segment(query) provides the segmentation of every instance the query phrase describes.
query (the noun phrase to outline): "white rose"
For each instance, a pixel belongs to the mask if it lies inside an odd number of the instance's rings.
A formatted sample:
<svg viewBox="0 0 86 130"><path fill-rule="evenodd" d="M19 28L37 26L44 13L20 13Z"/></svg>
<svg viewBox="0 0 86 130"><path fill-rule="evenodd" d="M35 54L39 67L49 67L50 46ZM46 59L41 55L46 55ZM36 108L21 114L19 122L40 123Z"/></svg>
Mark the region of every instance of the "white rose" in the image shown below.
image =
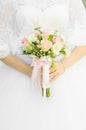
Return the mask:
<svg viewBox="0 0 86 130"><path fill-rule="evenodd" d="M28 41L30 41L34 42L38 40L35 34L31 34L28 38Z"/></svg>
<svg viewBox="0 0 86 130"><path fill-rule="evenodd" d="M57 55L59 55L60 52L58 52L62 49L62 45L60 43L57 43L53 44L53 45L52 49L54 54Z"/></svg>

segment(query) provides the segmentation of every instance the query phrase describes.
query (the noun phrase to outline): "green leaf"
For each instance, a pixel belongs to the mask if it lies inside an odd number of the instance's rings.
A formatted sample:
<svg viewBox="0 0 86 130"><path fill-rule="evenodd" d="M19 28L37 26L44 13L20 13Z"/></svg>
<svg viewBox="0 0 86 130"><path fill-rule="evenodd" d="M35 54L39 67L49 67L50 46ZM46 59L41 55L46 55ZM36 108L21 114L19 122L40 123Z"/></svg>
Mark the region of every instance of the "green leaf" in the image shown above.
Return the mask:
<svg viewBox="0 0 86 130"><path fill-rule="evenodd" d="M54 68L55 70L55 63L53 61L51 66L53 70Z"/></svg>
<svg viewBox="0 0 86 130"><path fill-rule="evenodd" d="M52 41L53 37L53 35L51 33L48 38L48 40Z"/></svg>
<svg viewBox="0 0 86 130"><path fill-rule="evenodd" d="M41 27L37 27L35 28L33 29L39 31L40 31Z"/></svg>
<svg viewBox="0 0 86 130"><path fill-rule="evenodd" d="M61 54L65 55L65 47L63 47L60 52Z"/></svg>
<svg viewBox="0 0 86 130"><path fill-rule="evenodd" d="M27 54L32 52L32 47L30 46L26 46L26 52Z"/></svg>
<svg viewBox="0 0 86 130"><path fill-rule="evenodd" d="M29 39L28 37L27 40L30 45L31 44L33 43L29 40Z"/></svg>
<svg viewBox="0 0 86 130"><path fill-rule="evenodd" d="M42 40L42 36L40 35L36 37L39 38L37 39L41 41Z"/></svg>

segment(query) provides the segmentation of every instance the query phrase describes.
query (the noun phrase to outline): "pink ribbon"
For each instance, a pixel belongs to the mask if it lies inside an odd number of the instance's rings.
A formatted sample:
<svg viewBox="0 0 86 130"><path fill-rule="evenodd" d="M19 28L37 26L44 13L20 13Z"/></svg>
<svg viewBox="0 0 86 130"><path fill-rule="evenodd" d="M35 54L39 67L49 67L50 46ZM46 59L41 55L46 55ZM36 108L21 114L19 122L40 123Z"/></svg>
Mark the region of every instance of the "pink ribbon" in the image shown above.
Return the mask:
<svg viewBox="0 0 86 130"><path fill-rule="evenodd" d="M32 61L33 71L31 79L32 85L33 87L35 84L36 81L40 87L42 87L41 83L40 79L41 81L41 74L43 65L46 64L46 58L44 57L40 57L42 58L38 59L35 57L34 56Z"/></svg>

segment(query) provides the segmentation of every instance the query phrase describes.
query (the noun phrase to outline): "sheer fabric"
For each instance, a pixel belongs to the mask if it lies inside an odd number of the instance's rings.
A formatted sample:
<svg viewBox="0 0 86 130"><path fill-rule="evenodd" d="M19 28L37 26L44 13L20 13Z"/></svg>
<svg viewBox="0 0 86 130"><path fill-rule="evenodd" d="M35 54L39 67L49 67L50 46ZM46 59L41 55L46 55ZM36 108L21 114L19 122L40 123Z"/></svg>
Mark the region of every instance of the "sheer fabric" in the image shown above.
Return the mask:
<svg viewBox="0 0 86 130"><path fill-rule="evenodd" d="M70 44L79 45L86 45L86 35L85 37L86 29L86 11L84 6L81 0L71 0L73 1L69 0L69 31L67 31L68 37L68 41Z"/></svg>
<svg viewBox="0 0 86 130"><path fill-rule="evenodd" d="M8 0L1 1L0 8L0 57L2 58L8 55L10 52L14 54L20 46L20 39L25 35L32 31L35 26L47 26L55 28L59 28L59 29L63 34L66 38L68 43L76 45L86 45L86 35L85 37L86 29L86 12L83 3L82 4L81 0L65 0L67 1L61 0L42 0L44 1L38 0L34 0L30 1L26 0L18 0L20 1L12 0L14 1ZM61 8L60 9L58 12L57 8ZM26 6L27 4L27 8L25 11ZM59 15L59 12L63 12L61 13ZM61 5L63 6L58 6ZM29 6L29 10L28 8Z"/></svg>

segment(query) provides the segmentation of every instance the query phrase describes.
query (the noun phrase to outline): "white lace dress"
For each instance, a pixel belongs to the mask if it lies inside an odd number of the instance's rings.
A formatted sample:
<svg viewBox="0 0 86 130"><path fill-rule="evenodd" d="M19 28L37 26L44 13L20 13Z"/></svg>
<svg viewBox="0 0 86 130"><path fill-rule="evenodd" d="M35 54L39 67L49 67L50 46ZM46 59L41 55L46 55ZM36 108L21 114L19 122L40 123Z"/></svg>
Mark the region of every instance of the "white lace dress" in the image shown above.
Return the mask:
<svg viewBox="0 0 86 130"><path fill-rule="evenodd" d="M41 97L40 88L39 90L38 86L31 87L30 78L29 78L17 71L13 69L1 62L0 63L0 130L77 130L75 129L82 130L86 130L86 56L78 62L69 69L59 78L52 84L52 94L49 99L45 99ZM19 49L21 45L20 42L23 37L32 31L34 27L39 26L47 27L56 28L64 35L68 42L72 45L86 45L86 12L82 2L79 0L30 0L18 0L20 1L12 0L1 0L0 7L0 58L6 57L10 53L17 55L28 63L30 63L30 59L24 56L21 56Z"/></svg>

